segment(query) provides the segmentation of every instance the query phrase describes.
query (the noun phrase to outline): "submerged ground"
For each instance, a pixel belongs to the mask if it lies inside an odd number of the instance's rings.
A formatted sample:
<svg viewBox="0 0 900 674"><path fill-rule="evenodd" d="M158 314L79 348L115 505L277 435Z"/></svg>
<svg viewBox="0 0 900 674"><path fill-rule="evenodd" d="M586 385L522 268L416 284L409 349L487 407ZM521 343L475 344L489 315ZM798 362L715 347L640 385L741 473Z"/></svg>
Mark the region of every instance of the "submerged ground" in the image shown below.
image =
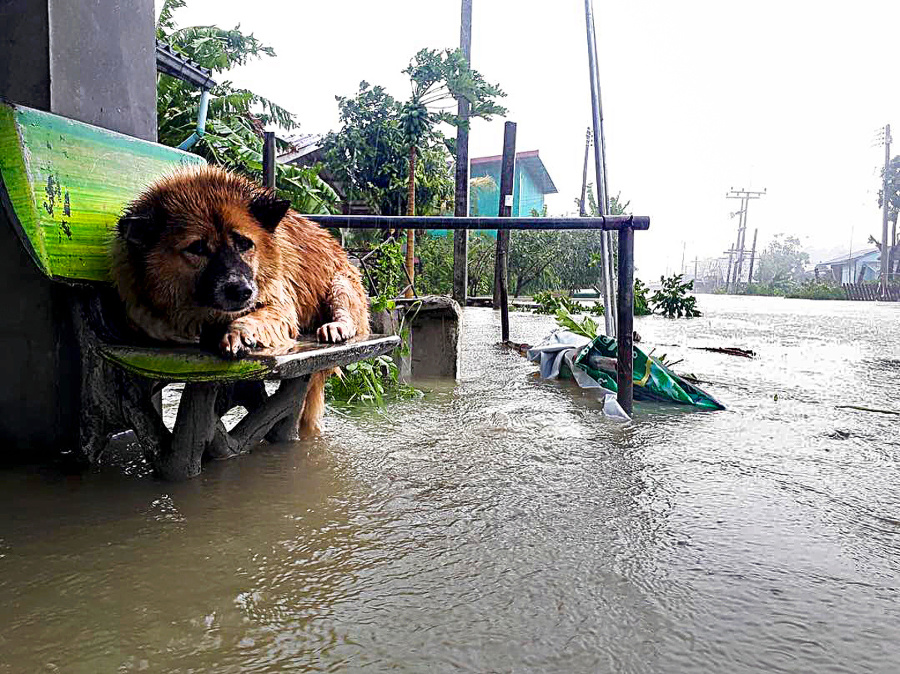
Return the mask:
<svg viewBox="0 0 900 674"><path fill-rule="evenodd" d="M571 387L533 379L534 366L496 346L499 318L488 309L467 309L463 377L457 386L436 385L424 399L392 405L385 414L328 415L326 439L313 443L268 447L239 460L211 465L200 479L180 485L158 483L135 461L74 478L43 468L0 472L0 672L192 671L199 672L373 671L430 672L894 672L900 670L900 417L836 407L845 404L900 410L900 305L700 296L704 318L687 321L637 319L644 346L685 361L675 368L714 382L706 387L730 408L713 414L639 404L633 424L606 421L597 403ZM536 343L552 327L551 318L513 313L512 339ZM692 350L687 346L741 346L760 353L754 361Z"/></svg>

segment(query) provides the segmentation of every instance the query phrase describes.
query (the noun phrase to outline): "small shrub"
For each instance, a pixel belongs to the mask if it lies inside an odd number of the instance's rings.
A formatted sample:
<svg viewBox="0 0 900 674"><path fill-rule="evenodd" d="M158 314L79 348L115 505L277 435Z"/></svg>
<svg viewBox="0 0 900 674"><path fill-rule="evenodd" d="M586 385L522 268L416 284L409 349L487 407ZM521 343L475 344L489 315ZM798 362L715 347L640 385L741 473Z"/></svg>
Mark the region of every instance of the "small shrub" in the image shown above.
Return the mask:
<svg viewBox="0 0 900 674"><path fill-rule="evenodd" d="M644 316L652 314L652 310L650 307L648 297L649 288L639 279L635 277L634 284L634 316Z"/></svg>
<svg viewBox="0 0 900 674"><path fill-rule="evenodd" d="M847 296L846 291L841 287L833 284L811 280L803 283L786 296L790 298L822 300L846 300Z"/></svg>
<svg viewBox="0 0 900 674"><path fill-rule="evenodd" d="M693 287L693 280L683 283L681 274L677 274L668 278L661 277L662 288L654 293L650 299L655 311L669 318L689 318L698 317L702 314L696 308L696 298L688 293Z"/></svg>

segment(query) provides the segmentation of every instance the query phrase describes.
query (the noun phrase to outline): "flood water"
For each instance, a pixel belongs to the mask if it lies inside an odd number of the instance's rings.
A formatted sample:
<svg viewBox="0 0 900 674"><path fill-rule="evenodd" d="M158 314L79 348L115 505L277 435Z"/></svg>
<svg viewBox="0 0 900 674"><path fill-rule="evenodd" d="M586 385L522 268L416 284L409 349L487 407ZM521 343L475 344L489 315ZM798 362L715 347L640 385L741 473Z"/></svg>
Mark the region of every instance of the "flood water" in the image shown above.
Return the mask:
<svg viewBox="0 0 900 674"><path fill-rule="evenodd" d="M328 414L324 440L265 447L241 459L209 465L200 479L177 485L155 482L140 462L115 463L89 474L69 477L47 467L0 472L0 672L815 672L900 672L900 417L836 407L842 404L900 410L900 305L698 296L705 317L689 321L637 318L643 348L682 362L674 368L714 383L704 386L730 409L712 414L637 403L635 421L626 425L604 419L598 403L572 387L533 379L534 367L517 354L497 349L498 317L488 309L466 310L464 373L457 386L429 384L426 398L391 405L384 413ZM513 313L512 339L536 343L553 325L548 317ZM695 350L688 346L739 346L759 352L754 361Z"/></svg>

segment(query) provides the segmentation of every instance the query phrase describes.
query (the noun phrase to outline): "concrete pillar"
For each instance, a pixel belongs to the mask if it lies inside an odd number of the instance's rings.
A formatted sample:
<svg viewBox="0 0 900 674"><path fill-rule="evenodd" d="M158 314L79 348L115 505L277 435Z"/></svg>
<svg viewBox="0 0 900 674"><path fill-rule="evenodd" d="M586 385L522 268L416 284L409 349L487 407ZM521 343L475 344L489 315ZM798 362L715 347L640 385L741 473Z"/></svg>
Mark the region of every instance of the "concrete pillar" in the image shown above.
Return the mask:
<svg viewBox="0 0 900 674"><path fill-rule="evenodd" d="M3 46L3 56L0 60L0 96L11 102L50 111L60 115L148 140L156 141L156 82L154 0L3 0L0 4L0 42Z"/></svg>
<svg viewBox="0 0 900 674"><path fill-rule="evenodd" d="M398 301L398 305L406 308L405 322L411 327L411 373L413 379L442 378L458 378L460 370L460 345L462 312L459 304L448 296L424 296L417 299Z"/></svg>
<svg viewBox="0 0 900 674"><path fill-rule="evenodd" d="M0 98L149 140L156 140L156 92L154 0L1 0L0 5L0 44L4 45L0 65ZM81 364L71 325L71 308L75 291L65 285L51 282L37 269L0 208L0 392L0 463L30 461L76 447L79 412L78 384Z"/></svg>

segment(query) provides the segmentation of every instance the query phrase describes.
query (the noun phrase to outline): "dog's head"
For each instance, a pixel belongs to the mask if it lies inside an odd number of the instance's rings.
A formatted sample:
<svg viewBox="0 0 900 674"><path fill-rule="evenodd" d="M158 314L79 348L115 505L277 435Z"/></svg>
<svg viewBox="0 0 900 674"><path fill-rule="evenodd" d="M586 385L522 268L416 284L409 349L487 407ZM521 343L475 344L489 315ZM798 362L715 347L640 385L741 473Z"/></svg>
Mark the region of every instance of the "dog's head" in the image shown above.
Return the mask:
<svg viewBox="0 0 900 674"><path fill-rule="evenodd" d="M210 168L186 170L163 179L151 187L128 207L119 221L117 235L126 247L139 290L158 308L176 310L199 308L227 314L239 313L255 306L261 288L276 270L280 258L273 234L288 210L288 202L243 178L220 169Z"/></svg>

